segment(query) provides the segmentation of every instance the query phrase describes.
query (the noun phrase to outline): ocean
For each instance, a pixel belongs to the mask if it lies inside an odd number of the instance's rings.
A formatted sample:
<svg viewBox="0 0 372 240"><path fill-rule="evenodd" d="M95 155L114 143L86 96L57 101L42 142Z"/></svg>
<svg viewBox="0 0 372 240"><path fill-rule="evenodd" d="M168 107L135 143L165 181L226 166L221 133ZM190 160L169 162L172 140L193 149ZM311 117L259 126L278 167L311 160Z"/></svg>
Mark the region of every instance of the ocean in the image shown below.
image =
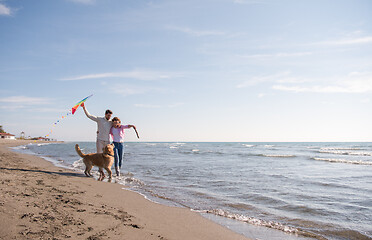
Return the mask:
<svg viewBox="0 0 372 240"><path fill-rule="evenodd" d="M121 178L114 177L112 182L122 184L128 189L138 192L150 200L163 204L188 208L235 231L255 239L372 239L372 143L259 143L229 142L225 143L187 142L127 142L125 146L124 160ZM84 165L74 149L76 142L33 144L16 147L15 151L39 155L59 166L83 172ZM95 142L78 142L84 153L95 152Z"/></svg>

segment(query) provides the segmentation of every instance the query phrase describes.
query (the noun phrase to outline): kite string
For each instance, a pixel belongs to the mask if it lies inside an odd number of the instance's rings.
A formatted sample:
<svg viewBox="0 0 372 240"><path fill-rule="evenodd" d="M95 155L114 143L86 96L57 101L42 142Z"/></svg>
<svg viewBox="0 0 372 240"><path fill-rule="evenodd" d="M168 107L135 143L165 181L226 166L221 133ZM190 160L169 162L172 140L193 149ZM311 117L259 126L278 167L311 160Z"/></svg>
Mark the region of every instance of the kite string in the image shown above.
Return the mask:
<svg viewBox="0 0 372 240"><path fill-rule="evenodd" d="M51 126L54 127L63 119L69 116L69 115L73 115L79 106L83 103L89 98L94 95L92 94L88 96L87 97L80 101L70 109L68 113L64 115ZM46 136L45 134L45 138L49 137L50 135L51 133L52 135L53 129L51 129L49 133Z"/></svg>
<svg viewBox="0 0 372 240"><path fill-rule="evenodd" d="M71 115L72 115L72 110L70 109L67 113L61 116L61 118L55 122L54 123L52 126L52 128L46 136L45 134L45 138L49 137L50 135L51 133L52 135L53 129L54 127L60 123L60 121L66 118Z"/></svg>

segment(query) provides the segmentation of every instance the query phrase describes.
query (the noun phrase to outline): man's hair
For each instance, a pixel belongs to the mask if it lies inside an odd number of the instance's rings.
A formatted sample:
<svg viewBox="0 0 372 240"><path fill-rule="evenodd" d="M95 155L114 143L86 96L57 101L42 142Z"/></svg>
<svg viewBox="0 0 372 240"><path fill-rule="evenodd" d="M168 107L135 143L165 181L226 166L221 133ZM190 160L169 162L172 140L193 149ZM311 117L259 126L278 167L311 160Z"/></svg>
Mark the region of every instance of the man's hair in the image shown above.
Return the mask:
<svg viewBox="0 0 372 240"><path fill-rule="evenodd" d="M108 109L109 110L106 110L105 114L113 114L113 112L112 111Z"/></svg>
<svg viewBox="0 0 372 240"><path fill-rule="evenodd" d="M113 122L116 121L121 122L121 121L118 117L114 117L112 120Z"/></svg>

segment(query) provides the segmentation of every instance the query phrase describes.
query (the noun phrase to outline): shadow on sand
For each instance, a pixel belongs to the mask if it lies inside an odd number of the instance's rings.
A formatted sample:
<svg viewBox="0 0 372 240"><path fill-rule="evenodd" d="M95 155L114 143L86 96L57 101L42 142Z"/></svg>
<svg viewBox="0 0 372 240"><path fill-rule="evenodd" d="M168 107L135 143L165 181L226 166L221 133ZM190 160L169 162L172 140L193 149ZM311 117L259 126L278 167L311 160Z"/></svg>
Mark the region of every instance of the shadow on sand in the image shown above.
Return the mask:
<svg viewBox="0 0 372 240"><path fill-rule="evenodd" d="M56 171L58 172L53 171L49 171L34 169L30 169L12 168L0 167L0 170L18 171L23 172L28 172L41 173L53 175L67 176L74 177L82 177L86 178L86 176L82 173L64 172L60 171L62 172Z"/></svg>

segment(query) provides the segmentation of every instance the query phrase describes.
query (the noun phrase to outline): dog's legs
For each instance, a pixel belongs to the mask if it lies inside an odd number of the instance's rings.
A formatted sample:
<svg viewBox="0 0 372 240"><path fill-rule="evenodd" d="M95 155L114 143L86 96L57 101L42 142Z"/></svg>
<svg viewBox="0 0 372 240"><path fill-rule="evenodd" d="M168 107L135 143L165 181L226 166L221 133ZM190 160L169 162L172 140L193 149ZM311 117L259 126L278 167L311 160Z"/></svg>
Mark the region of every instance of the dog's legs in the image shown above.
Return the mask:
<svg viewBox="0 0 372 240"><path fill-rule="evenodd" d="M90 177L88 171L88 169L87 166L84 172L87 177Z"/></svg>
<svg viewBox="0 0 372 240"><path fill-rule="evenodd" d="M100 176L98 180L101 181L105 178L105 175L102 168L100 166L99 169Z"/></svg>
<svg viewBox="0 0 372 240"><path fill-rule="evenodd" d="M90 168L89 164L86 164L86 167L84 172L87 177L90 177L90 172L89 174Z"/></svg>
<svg viewBox="0 0 372 240"><path fill-rule="evenodd" d="M90 172L93 166L94 165L88 164L87 168L87 172L89 177L92 177L91 172Z"/></svg>
<svg viewBox="0 0 372 240"><path fill-rule="evenodd" d="M83 159L83 161L86 167L84 172L87 177L91 177L92 176L90 172L92 168L93 167L91 163L85 159Z"/></svg>
<svg viewBox="0 0 372 240"><path fill-rule="evenodd" d="M88 168L89 165L85 159L83 159L83 161L85 165L85 167L86 167L84 172L87 177L89 177Z"/></svg>
<svg viewBox="0 0 372 240"><path fill-rule="evenodd" d="M106 167L105 168L109 176L109 180L113 179L112 178L112 172L110 168Z"/></svg>
<svg viewBox="0 0 372 240"><path fill-rule="evenodd" d="M101 170L102 172L102 177L101 181L107 176L105 175L103 170Z"/></svg>

